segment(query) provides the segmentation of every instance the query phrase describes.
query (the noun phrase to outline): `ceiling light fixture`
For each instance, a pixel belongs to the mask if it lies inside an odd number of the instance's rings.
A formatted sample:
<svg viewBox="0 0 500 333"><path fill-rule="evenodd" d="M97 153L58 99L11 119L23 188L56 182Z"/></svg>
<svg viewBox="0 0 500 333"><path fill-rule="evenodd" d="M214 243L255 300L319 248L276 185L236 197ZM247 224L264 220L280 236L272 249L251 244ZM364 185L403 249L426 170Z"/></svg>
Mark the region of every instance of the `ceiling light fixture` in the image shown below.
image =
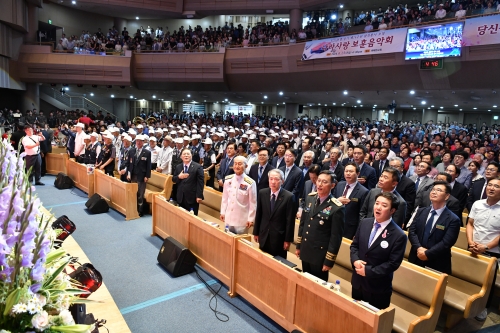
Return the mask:
<svg viewBox="0 0 500 333"><path fill-rule="evenodd" d="M114 95L112 93L111 98L114 98Z"/></svg>
<svg viewBox="0 0 500 333"><path fill-rule="evenodd" d="M267 95L263 95L265 96L262 98L267 99Z"/></svg>
<svg viewBox="0 0 500 333"><path fill-rule="evenodd" d="M280 90L279 95L282 96L283 94L282 90L281 92Z"/></svg>
<svg viewBox="0 0 500 333"><path fill-rule="evenodd" d="M426 101L421 101L421 104L424 105L426 104Z"/></svg>
<svg viewBox="0 0 500 333"><path fill-rule="evenodd" d="M415 94L415 92L416 91L412 90L411 89L410 94L414 95L412 94Z"/></svg>
<svg viewBox="0 0 500 333"><path fill-rule="evenodd" d="M90 96L94 96L94 94L92 93L90 93Z"/></svg>
<svg viewBox="0 0 500 333"><path fill-rule="evenodd" d="M136 20L139 20L139 17L136 17Z"/></svg>
<svg viewBox="0 0 500 333"><path fill-rule="evenodd" d="M346 95L348 94L348 91L346 90L344 90L343 94Z"/></svg>

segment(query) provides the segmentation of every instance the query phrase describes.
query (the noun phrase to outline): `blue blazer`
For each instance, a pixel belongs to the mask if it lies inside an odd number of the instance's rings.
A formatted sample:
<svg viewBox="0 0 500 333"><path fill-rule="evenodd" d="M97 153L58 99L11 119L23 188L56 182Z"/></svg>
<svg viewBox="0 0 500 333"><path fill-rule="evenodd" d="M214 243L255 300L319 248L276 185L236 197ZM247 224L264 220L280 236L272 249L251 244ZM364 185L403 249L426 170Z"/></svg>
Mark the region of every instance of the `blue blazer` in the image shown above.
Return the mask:
<svg viewBox="0 0 500 333"><path fill-rule="evenodd" d="M361 221L353 241L350 248L350 254L351 264L358 260L362 260L366 262L365 271L365 276L358 275L352 265L353 269L351 283L353 288L362 289L367 292L380 293L392 292L392 284L393 274L399 267L403 259L407 243L407 236L399 226L392 220L377 238L373 241L372 245L368 248L368 243L375 218L366 218ZM380 245L384 241L387 243L385 248ZM383 236L385 231L387 231L384 238Z"/></svg>
<svg viewBox="0 0 500 333"><path fill-rule="evenodd" d="M294 195L294 202L297 204L302 193L304 184L304 179L303 172L300 168L295 165L294 164L286 179L282 187L290 192ZM285 174L286 170L286 165L285 167L278 168Z"/></svg>
<svg viewBox="0 0 500 333"><path fill-rule="evenodd" d="M217 178L217 180L222 180L223 183L225 181L225 177L228 175L234 174L233 165L235 156L234 156L229 164L229 165L228 169L227 166L227 161L228 163L227 157L223 158L220 163L219 169L216 176ZM226 167L227 169L228 170L226 172Z"/></svg>
<svg viewBox="0 0 500 333"><path fill-rule="evenodd" d="M423 236L429 213L432 207L425 207L418 210L409 229L409 239L411 244L411 248L408 260L410 262L423 267L429 267L435 270L448 274L452 274L451 265L451 248L456 242L459 235L461 223L460 219L446 207L435 223L431 231L427 244L427 249L425 253L428 259L427 261L420 260L417 256L417 249L422 246Z"/></svg>
<svg viewBox="0 0 500 333"><path fill-rule="evenodd" d="M365 163L364 163L360 171L358 178L365 178L366 180L365 184L363 186L370 190L376 187L378 180L376 173L374 168Z"/></svg>
<svg viewBox="0 0 500 333"><path fill-rule="evenodd" d="M349 198L351 201L345 206L346 210L344 232L343 237L350 239L353 238L357 230L359 223L359 214L362 206L369 191L363 186L358 182L351 193ZM333 191L333 196L337 198L341 197L345 189L347 182L345 181L340 181L336 186Z"/></svg>

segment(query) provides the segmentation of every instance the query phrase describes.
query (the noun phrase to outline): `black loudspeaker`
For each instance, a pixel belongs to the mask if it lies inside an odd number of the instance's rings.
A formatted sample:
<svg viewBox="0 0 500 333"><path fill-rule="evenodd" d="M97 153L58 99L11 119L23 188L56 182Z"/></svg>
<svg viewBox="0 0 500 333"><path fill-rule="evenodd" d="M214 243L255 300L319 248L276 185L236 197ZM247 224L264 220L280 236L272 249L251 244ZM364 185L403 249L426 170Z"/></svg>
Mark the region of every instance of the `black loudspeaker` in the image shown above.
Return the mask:
<svg viewBox="0 0 500 333"><path fill-rule="evenodd" d="M99 214L104 213L109 211L109 207L107 203L100 195L96 193L88 200L85 204L89 211L93 214Z"/></svg>
<svg viewBox="0 0 500 333"><path fill-rule="evenodd" d="M304 106L299 104L298 107L298 113L301 114L303 113L303 108Z"/></svg>
<svg viewBox="0 0 500 333"><path fill-rule="evenodd" d="M75 303L71 305L70 305L69 309L72 315L75 322L75 324L83 324L85 323L86 313L86 304L84 303Z"/></svg>
<svg viewBox="0 0 500 333"><path fill-rule="evenodd" d="M175 277L177 277L193 272L197 259L192 252L177 241L171 237L167 237L164 241L157 258L158 262L170 273Z"/></svg>
<svg viewBox="0 0 500 333"><path fill-rule="evenodd" d="M72 179L65 174L63 173L58 173L58 174L54 182L54 186L59 189L69 189L73 187L74 185L74 183Z"/></svg>

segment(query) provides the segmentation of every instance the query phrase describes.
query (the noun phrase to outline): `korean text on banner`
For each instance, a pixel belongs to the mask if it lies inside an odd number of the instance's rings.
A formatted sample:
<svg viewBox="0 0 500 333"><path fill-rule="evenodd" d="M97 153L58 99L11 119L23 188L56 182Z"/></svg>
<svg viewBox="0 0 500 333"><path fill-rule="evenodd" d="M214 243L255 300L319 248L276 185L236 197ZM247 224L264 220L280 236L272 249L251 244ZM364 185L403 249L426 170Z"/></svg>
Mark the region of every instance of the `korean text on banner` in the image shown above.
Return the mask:
<svg viewBox="0 0 500 333"><path fill-rule="evenodd" d="M302 60L307 60L337 57L347 57L364 55L381 54L387 53L402 52L404 49L407 32L407 28L400 28L387 31L380 31L340 37L311 41L307 42L303 50Z"/></svg>
<svg viewBox="0 0 500 333"><path fill-rule="evenodd" d="M500 44L500 15L493 15L491 16L487 16L469 19L466 19L463 34L463 46L475 46L479 45Z"/></svg>

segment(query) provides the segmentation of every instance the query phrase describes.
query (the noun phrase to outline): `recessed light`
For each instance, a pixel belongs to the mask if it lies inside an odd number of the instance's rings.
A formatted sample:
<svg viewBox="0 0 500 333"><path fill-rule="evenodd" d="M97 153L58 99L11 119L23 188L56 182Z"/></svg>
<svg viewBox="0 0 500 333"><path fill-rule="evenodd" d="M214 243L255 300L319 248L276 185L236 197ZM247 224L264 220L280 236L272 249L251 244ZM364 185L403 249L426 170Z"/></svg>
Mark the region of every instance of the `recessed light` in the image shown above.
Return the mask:
<svg viewBox="0 0 500 333"><path fill-rule="evenodd" d="M339 7L340 8L342 9L344 6L343 4L340 4Z"/></svg>
<svg viewBox="0 0 500 333"><path fill-rule="evenodd" d="M139 17L136 17L136 20L139 20Z"/></svg>
<svg viewBox="0 0 500 333"><path fill-rule="evenodd" d="M192 96L189 94L187 94L187 97L190 98Z"/></svg>
<svg viewBox="0 0 500 333"><path fill-rule="evenodd" d="M477 107L472 108L475 110L477 110Z"/></svg>
<svg viewBox="0 0 500 333"><path fill-rule="evenodd" d="M374 107L377 107L377 104L374 104Z"/></svg>
<svg viewBox="0 0 500 333"><path fill-rule="evenodd" d="M462 109L458 110L461 111L462 111Z"/></svg>
<svg viewBox="0 0 500 333"><path fill-rule="evenodd" d="M279 95L282 96L283 94L282 90L281 92L280 90Z"/></svg>
<svg viewBox="0 0 500 333"><path fill-rule="evenodd" d="M360 107L363 107L363 105L360 105Z"/></svg>
<svg viewBox="0 0 500 333"><path fill-rule="evenodd" d="M426 101L422 101L421 104L424 105L426 104Z"/></svg>
<svg viewBox="0 0 500 333"><path fill-rule="evenodd" d="M416 110L415 106L413 109L414 110Z"/></svg>
<svg viewBox="0 0 500 333"><path fill-rule="evenodd" d="M265 96L262 98L267 99L267 95L263 95Z"/></svg>
<svg viewBox="0 0 500 333"><path fill-rule="evenodd" d="M260 103L263 104L263 102Z"/></svg>
<svg viewBox="0 0 500 333"><path fill-rule="evenodd" d="M431 105L431 107L434 107L434 105Z"/></svg>
<svg viewBox="0 0 500 333"><path fill-rule="evenodd" d="M334 103L331 104L336 105L335 101Z"/></svg>
<svg viewBox="0 0 500 333"><path fill-rule="evenodd" d="M131 94L130 98L133 99L134 98Z"/></svg>
<svg viewBox="0 0 500 333"><path fill-rule="evenodd" d="M441 109L443 109L442 105L440 108Z"/></svg>
<svg viewBox="0 0 500 333"><path fill-rule="evenodd" d="M112 93L111 98L114 98L114 95Z"/></svg>
<svg viewBox="0 0 500 333"><path fill-rule="evenodd" d="M90 93L90 96L94 96L94 94L92 93Z"/></svg>
<svg viewBox="0 0 500 333"><path fill-rule="evenodd" d="M488 110L488 112L491 112L491 110Z"/></svg>
<svg viewBox="0 0 500 333"><path fill-rule="evenodd" d="M72 4L75 5L76 3L76 1L72 1Z"/></svg>
<svg viewBox="0 0 500 333"><path fill-rule="evenodd" d="M496 106L498 105L493 105L494 108L498 107Z"/></svg>
<svg viewBox="0 0 500 333"><path fill-rule="evenodd" d="M411 89L410 94L414 95L412 94L415 94L415 92L416 91L412 90Z"/></svg>
<svg viewBox="0 0 500 333"><path fill-rule="evenodd" d="M357 100L358 105L360 102L361 104L361 100Z"/></svg>
<svg viewBox="0 0 500 333"><path fill-rule="evenodd" d="M453 105L456 107L458 107L458 105Z"/></svg>
<svg viewBox="0 0 500 333"><path fill-rule="evenodd" d="M346 90L342 93L345 95L349 94L348 93L348 91Z"/></svg>
<svg viewBox="0 0 500 333"><path fill-rule="evenodd" d="M153 95L152 98L155 99L156 99L156 95Z"/></svg>
<svg viewBox="0 0 500 333"><path fill-rule="evenodd" d="M228 100L226 97L225 101L227 102Z"/></svg>
<svg viewBox="0 0 500 333"><path fill-rule="evenodd" d="M69 87L65 87L65 90L68 91L69 89Z"/></svg>

